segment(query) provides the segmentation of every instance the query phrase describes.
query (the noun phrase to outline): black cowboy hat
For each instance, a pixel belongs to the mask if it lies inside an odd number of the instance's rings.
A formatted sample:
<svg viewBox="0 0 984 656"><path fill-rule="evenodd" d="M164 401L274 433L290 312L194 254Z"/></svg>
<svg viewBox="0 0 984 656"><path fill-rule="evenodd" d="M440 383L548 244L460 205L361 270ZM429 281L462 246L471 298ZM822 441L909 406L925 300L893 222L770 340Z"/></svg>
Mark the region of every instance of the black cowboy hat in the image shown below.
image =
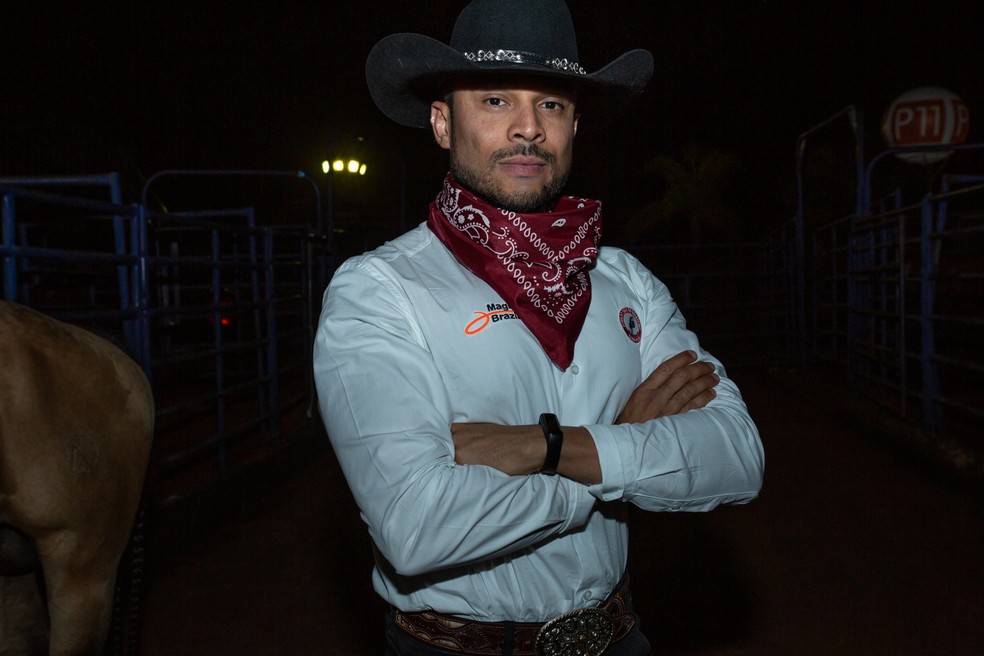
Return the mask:
<svg viewBox="0 0 984 656"><path fill-rule="evenodd" d="M486 73L518 72L572 81L579 89L579 105L601 101L612 107L641 92L653 73L653 57L647 50L630 50L594 73L586 73L580 62L571 15L563 0L474 0L463 9L456 22L449 45L420 34L400 33L381 39L367 57L366 76L371 95L382 112L397 123L413 127L429 127L430 103L440 97L441 86L455 77Z"/></svg>

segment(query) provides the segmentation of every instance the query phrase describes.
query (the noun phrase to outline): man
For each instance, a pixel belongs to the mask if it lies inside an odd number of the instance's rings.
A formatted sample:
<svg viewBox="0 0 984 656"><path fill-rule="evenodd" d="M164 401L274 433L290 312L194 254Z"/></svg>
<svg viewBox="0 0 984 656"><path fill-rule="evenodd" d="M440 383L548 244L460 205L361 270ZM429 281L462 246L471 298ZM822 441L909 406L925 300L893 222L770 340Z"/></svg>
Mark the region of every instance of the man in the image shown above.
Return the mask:
<svg viewBox="0 0 984 656"><path fill-rule="evenodd" d="M424 224L374 251L348 261L337 271L326 293L315 346L315 374L324 424L374 543L374 589L394 608L387 618L387 654L648 654L650 649L633 612L626 574L626 500L650 511L701 510L754 499L762 482L763 456L758 435L734 384L686 327L665 287L636 260L620 249L600 248L601 208L597 201L560 195L571 166L573 140L581 119L596 122L642 89L652 72L652 57L645 51L631 51L592 75L579 64L571 17L562 0L474 0L460 14L449 46L417 34L396 34L378 42L367 60L367 83L380 110L403 125L430 128L438 145L450 152L451 170Z"/></svg>

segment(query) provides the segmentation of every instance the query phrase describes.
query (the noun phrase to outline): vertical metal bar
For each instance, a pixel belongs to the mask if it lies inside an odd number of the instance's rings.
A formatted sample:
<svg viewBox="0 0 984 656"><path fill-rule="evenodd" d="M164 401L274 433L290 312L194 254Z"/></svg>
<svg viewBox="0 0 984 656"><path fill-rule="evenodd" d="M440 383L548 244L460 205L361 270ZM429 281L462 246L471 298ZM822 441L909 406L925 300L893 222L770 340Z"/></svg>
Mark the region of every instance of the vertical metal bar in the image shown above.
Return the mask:
<svg viewBox="0 0 984 656"><path fill-rule="evenodd" d="M878 341L882 355L880 365L880 382L884 385L890 374L890 367L888 355L892 347L892 323L891 312L892 306L891 289L887 269L891 262L892 242L890 222L886 222L881 225L877 238L878 250L876 274L878 279L878 287L877 291L879 298L877 309L881 312L878 322Z"/></svg>
<svg viewBox="0 0 984 656"><path fill-rule="evenodd" d="M300 238L299 250L302 258L302 311L305 328L306 342L305 363L311 363L313 359L313 343L315 331L314 296L312 280L313 274L313 242L309 235L305 235ZM309 421L315 416L316 396L312 366L306 366L306 371L308 402L306 416Z"/></svg>
<svg viewBox="0 0 984 656"><path fill-rule="evenodd" d="M125 312L132 306L131 301L130 280L128 274L128 267L125 263L117 267L120 303L120 308ZM125 216L117 215L113 217L114 235L117 255L127 255L127 242L125 232ZM119 173L114 172L104 175L104 182L109 188L111 202L116 205L122 205L122 193ZM124 330L126 338L131 341L135 338L130 332L132 328L132 323L125 319Z"/></svg>
<svg viewBox="0 0 984 656"><path fill-rule="evenodd" d="M935 333L932 314L935 302L936 286L936 273L932 227L933 214L929 194L922 201L920 247L921 245L921 308L920 312L921 334L922 400L924 430L931 435L935 434L940 427L939 407L936 399L940 392L939 377L935 357Z"/></svg>
<svg viewBox="0 0 984 656"><path fill-rule="evenodd" d="M863 114L861 110L851 107L849 118L855 139L855 165L856 187L856 202L855 215L856 219L864 215L867 209L865 199L870 197L870 188L865 187L864 141Z"/></svg>
<svg viewBox="0 0 984 656"><path fill-rule="evenodd" d="M3 196L2 217L2 237L4 246L11 249L15 246L15 225L16 221L15 202L13 195L8 194ZM17 263L15 255L11 253L3 257L4 289L4 298L9 301L14 302L18 301L17 292Z"/></svg>
<svg viewBox="0 0 984 656"><path fill-rule="evenodd" d="M845 335L845 359L849 381L855 381L857 376L857 359L855 354L854 341L859 331L859 319L857 315L860 306L859 299L860 294L857 279L859 238L856 227L852 226L846 236L846 268L845 272L846 280Z"/></svg>
<svg viewBox="0 0 984 656"><path fill-rule="evenodd" d="M273 232L267 228L264 232L264 262L267 306L268 356L268 369L270 373L269 398L269 406L271 410L271 428L273 439L277 439L279 435L279 421L280 417L279 396L279 374L278 351L279 337L277 329L277 316L279 305L276 295L275 278L275 262L273 242Z"/></svg>
<svg viewBox="0 0 984 656"><path fill-rule="evenodd" d="M126 229L123 215L117 215L113 217L114 243L116 255L127 255L127 250ZM126 265L122 264L117 267L118 276L119 292L121 304L121 309L126 309L130 296Z"/></svg>
<svg viewBox="0 0 984 656"><path fill-rule="evenodd" d="M212 228L212 266L213 336L215 351L215 368L216 372L215 385L217 394L216 407L217 431L220 438L218 446L218 465L221 472L226 470L228 463L226 439L226 397L222 329L221 320L222 316L221 299L221 263L220 238L218 229Z"/></svg>
<svg viewBox="0 0 984 656"><path fill-rule="evenodd" d="M850 224L835 224L826 237L827 246L831 254L830 259L830 284L831 306L829 320L829 327L832 331L831 340L832 349L831 353L838 361L846 362L847 354L846 342L848 331L847 326L849 307L849 293L847 284L848 268L848 249L851 231Z"/></svg>
<svg viewBox="0 0 984 656"><path fill-rule="evenodd" d="M134 332L135 348L148 379L153 383L153 356L151 344L151 332L149 278L149 226L146 207L139 204L131 220L131 234L133 262L131 266L132 294L131 302L136 313L136 327Z"/></svg>
<svg viewBox="0 0 984 656"><path fill-rule="evenodd" d="M802 166L807 134L800 136L797 144L796 161L797 196L797 209L795 225L793 269L794 273L795 328L798 357L801 366L805 365L805 349L804 342L806 302L805 294L806 290L805 271L805 215Z"/></svg>
<svg viewBox="0 0 984 656"><path fill-rule="evenodd" d="M905 217L900 214L898 218L897 292L897 306L899 326L898 347L899 391L899 412L904 416L908 403L907 330L906 299L906 232Z"/></svg>
<svg viewBox="0 0 984 656"><path fill-rule="evenodd" d="M261 294L259 249L257 243L258 236L255 227L255 218L251 210L247 220L251 229L248 235L250 292L253 306L252 317L253 338L255 342L254 353L257 372L257 401L259 409L259 416L264 418L262 430L266 433L261 440L265 442L269 440L271 406L270 408L268 390L270 383L270 373L266 366L265 350L262 345L265 326L263 322L263 306L265 302Z"/></svg>

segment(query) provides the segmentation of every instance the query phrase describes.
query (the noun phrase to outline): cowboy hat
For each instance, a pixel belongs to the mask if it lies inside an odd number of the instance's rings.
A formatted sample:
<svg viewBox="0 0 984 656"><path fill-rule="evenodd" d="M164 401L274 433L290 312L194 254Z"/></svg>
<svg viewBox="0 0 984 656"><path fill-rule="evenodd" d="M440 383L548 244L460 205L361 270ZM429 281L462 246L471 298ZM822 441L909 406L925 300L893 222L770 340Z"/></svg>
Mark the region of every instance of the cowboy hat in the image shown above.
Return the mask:
<svg viewBox="0 0 984 656"><path fill-rule="evenodd" d="M578 102L600 100L616 106L641 91L653 73L653 57L647 50L631 50L594 73L588 73L580 62L571 14L563 0L473 0L462 11L455 24L449 45L420 34L400 33L383 38L371 50L366 62L366 78L371 95L382 112L397 123L412 127L429 127L430 103L439 98L441 86L457 76L493 73L514 72L567 80L576 84L579 92Z"/></svg>

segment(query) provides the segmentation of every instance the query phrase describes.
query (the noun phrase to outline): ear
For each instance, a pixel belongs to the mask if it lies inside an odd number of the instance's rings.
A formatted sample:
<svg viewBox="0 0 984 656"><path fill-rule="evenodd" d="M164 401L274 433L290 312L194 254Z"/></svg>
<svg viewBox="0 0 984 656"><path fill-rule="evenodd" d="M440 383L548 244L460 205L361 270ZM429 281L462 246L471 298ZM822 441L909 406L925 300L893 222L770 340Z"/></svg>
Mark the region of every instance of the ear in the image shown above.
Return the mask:
<svg viewBox="0 0 984 656"><path fill-rule="evenodd" d="M431 112L430 121L434 138L438 145L445 149L450 149L450 127L451 113L448 104L442 101L434 101L431 106Z"/></svg>
<svg viewBox="0 0 984 656"><path fill-rule="evenodd" d="M580 114L576 112L574 117L573 124L573 133L576 137L577 132L579 117L580 119Z"/></svg>

